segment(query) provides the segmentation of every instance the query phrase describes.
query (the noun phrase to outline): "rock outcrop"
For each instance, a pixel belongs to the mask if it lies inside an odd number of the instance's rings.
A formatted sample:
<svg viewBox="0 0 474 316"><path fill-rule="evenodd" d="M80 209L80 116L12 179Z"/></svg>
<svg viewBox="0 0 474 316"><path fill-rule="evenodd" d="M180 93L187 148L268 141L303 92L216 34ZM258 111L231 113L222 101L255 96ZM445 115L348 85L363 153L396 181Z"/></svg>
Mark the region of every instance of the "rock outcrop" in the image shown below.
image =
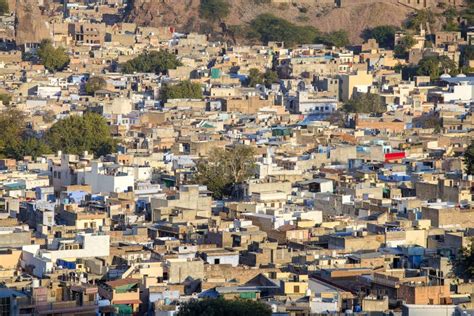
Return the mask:
<svg viewBox="0 0 474 316"><path fill-rule="evenodd" d="M50 38L50 29L47 18L43 13L44 7L41 7L39 0L16 0L15 4L16 20L16 41L17 45L28 43L37 43L46 38ZM47 1L41 1L44 3L47 5Z"/></svg>

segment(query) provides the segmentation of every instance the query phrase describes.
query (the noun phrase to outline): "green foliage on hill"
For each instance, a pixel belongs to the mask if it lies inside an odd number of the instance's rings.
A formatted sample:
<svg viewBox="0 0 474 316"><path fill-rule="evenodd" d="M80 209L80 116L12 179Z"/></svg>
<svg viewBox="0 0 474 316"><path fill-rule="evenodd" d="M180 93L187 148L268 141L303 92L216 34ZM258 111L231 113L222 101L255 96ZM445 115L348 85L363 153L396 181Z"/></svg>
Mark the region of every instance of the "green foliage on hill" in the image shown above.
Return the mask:
<svg viewBox="0 0 474 316"><path fill-rule="evenodd" d="M217 299L193 300L181 305L180 310L177 315L180 316L200 316L204 315L209 316L219 316L223 315L228 316L240 316L244 315L259 316L270 316L272 312L270 307L264 303L258 301L244 300L227 300L219 298Z"/></svg>
<svg viewBox="0 0 474 316"><path fill-rule="evenodd" d="M426 29L427 25L432 25L436 20L435 14L430 10L429 9L425 9L423 10L418 10L409 16L405 24L405 26L409 29L415 30L416 31L420 30L420 27Z"/></svg>
<svg viewBox="0 0 474 316"><path fill-rule="evenodd" d="M9 8L8 1L6 0L0 0L0 15L3 15L9 12Z"/></svg>
<svg viewBox="0 0 474 316"><path fill-rule="evenodd" d="M109 127L105 119L101 116L95 113L87 113L82 116L74 115L68 117L57 122L50 128L46 134L46 141L54 151L60 150L67 153L74 154L80 154L86 151L92 152L97 156L105 155L115 151L116 144L110 133Z"/></svg>
<svg viewBox="0 0 474 316"><path fill-rule="evenodd" d="M348 46L350 43L347 32L343 30L338 30L331 32L322 34L321 33L319 37L317 37L315 41L319 43L325 44L330 46L343 47Z"/></svg>
<svg viewBox="0 0 474 316"><path fill-rule="evenodd" d="M443 30L446 31L459 31L459 24L457 23L458 13L456 9L456 8L451 6L444 11L442 15L445 19L445 23L443 26Z"/></svg>
<svg viewBox="0 0 474 316"><path fill-rule="evenodd" d="M242 183L254 175L255 167L254 148L243 145L239 145L231 149L214 148L208 155L208 159L203 159L198 162L196 169L195 183L206 185L210 191L212 191L215 198L220 199L231 194L235 186Z"/></svg>
<svg viewBox="0 0 474 316"><path fill-rule="evenodd" d="M89 79L85 86L85 90L88 95L94 95L96 91L100 90L105 88L107 84L106 80L102 77L95 76L90 78Z"/></svg>
<svg viewBox="0 0 474 316"><path fill-rule="evenodd" d="M161 89L160 94L161 99L165 102L169 99L202 99L203 96L201 86L200 84L196 83L186 80L179 83L175 85L166 85Z"/></svg>
<svg viewBox="0 0 474 316"><path fill-rule="evenodd" d="M366 29L363 34L363 37L366 41L372 38L376 40L380 47L388 49L393 49L394 47L395 34L398 30L398 27L390 25L381 25L383 26L378 26L370 29Z"/></svg>
<svg viewBox="0 0 474 316"><path fill-rule="evenodd" d="M231 8L230 3L226 0L201 0L200 4L199 13L200 17L207 20L211 22L215 22L220 21L229 15Z"/></svg>
<svg viewBox="0 0 474 316"><path fill-rule="evenodd" d="M154 51L143 53L136 57L120 65L123 73L130 74L137 72L146 73L154 73L159 74L166 73L170 69L175 69L179 66L181 66L181 62L178 60L176 55L165 51Z"/></svg>
<svg viewBox="0 0 474 316"><path fill-rule="evenodd" d="M47 69L52 72L64 70L68 65L70 61L69 57L65 49L62 47L55 48L52 44L50 40L43 40L40 45L37 51L37 54L41 63Z"/></svg>
<svg viewBox="0 0 474 316"><path fill-rule="evenodd" d="M351 113L374 113L378 114L386 112L386 105L384 105L381 98L378 94L366 93L354 93L352 97L344 106L344 111Z"/></svg>
<svg viewBox="0 0 474 316"><path fill-rule="evenodd" d="M249 26L243 27L233 27L232 30L235 34L239 33L248 38L257 39L266 44L271 41L284 42L286 47L293 47L297 45L306 44L319 43L332 46L343 47L350 44L347 31L339 30L327 33L323 33L311 26L303 26L297 25L286 20L275 16L271 14L261 14L251 21Z"/></svg>
<svg viewBox="0 0 474 316"><path fill-rule="evenodd" d="M465 19L468 25L473 25L474 23L474 1L472 0L467 0L466 3L466 7L461 13L461 17Z"/></svg>
<svg viewBox="0 0 474 316"><path fill-rule="evenodd" d="M300 44L314 43L319 33L317 29L311 26L302 26L296 25L284 19L275 16L271 14L261 14L251 21L249 28L250 28L250 36L256 37L264 43L268 43L270 41L284 42L286 46L291 47Z"/></svg>

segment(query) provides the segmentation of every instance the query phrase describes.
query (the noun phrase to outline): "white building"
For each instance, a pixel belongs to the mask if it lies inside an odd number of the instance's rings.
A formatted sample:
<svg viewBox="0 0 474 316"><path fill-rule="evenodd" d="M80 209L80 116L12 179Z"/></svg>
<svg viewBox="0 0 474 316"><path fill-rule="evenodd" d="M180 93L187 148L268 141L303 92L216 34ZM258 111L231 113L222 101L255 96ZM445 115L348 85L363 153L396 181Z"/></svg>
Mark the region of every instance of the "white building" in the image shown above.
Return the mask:
<svg viewBox="0 0 474 316"><path fill-rule="evenodd" d="M33 267L33 274L36 276L41 277L46 273L52 272L58 259L71 259L97 257L108 257L110 253L109 236L102 234L93 234L79 233L74 240L54 240L53 243L47 248L54 248L49 250L40 249L40 245L27 245L22 247L22 256L21 265L24 269L28 266Z"/></svg>
<svg viewBox="0 0 474 316"><path fill-rule="evenodd" d="M92 193L111 192L125 192L134 189L134 175L129 173L127 170L116 164L105 164L101 162L93 161L90 170L82 171L78 173L78 183L82 184L91 185Z"/></svg>

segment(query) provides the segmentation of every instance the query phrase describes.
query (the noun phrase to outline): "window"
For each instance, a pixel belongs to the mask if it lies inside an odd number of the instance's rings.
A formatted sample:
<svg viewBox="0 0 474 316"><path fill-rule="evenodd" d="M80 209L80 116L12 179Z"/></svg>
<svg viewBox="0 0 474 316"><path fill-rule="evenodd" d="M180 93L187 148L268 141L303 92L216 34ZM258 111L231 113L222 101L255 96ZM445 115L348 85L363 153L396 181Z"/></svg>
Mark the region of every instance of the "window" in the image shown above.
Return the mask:
<svg viewBox="0 0 474 316"><path fill-rule="evenodd" d="M298 286L294 286L294 293L299 293L300 291L300 287Z"/></svg>

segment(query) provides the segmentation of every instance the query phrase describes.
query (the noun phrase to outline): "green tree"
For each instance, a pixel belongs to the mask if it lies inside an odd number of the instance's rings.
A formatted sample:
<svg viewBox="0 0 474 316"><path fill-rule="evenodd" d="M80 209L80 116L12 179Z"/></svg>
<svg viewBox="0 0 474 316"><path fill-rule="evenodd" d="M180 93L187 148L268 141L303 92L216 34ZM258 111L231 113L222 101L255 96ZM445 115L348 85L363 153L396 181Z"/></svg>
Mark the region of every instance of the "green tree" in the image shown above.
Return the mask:
<svg viewBox="0 0 474 316"><path fill-rule="evenodd" d="M466 173L469 175L474 175L474 141L472 141L470 145L467 148L464 154L464 159L466 166Z"/></svg>
<svg viewBox="0 0 474 316"><path fill-rule="evenodd" d="M272 70L267 70L264 74L264 83L267 88L270 88L273 83L277 83L279 82L279 78L278 73Z"/></svg>
<svg viewBox="0 0 474 316"><path fill-rule="evenodd" d="M0 15L3 15L9 12L9 8L8 1L6 0L0 0Z"/></svg>
<svg viewBox="0 0 474 316"><path fill-rule="evenodd" d="M337 30L339 31L335 31L324 34L318 39L316 41L327 45L339 47L344 47L349 45L350 43L347 32L343 30Z"/></svg>
<svg viewBox="0 0 474 316"><path fill-rule="evenodd" d="M101 116L95 113L87 113L81 116L72 115L53 124L46 134L46 141L54 151L60 150L67 153L74 154L80 154L85 151L93 152L97 156L105 155L115 151L116 143L110 133L109 127L105 119Z"/></svg>
<svg viewBox="0 0 474 316"><path fill-rule="evenodd" d="M467 5L465 9L461 12L461 17L466 20L468 26L469 25L473 25L474 23L474 2L470 0L468 2L467 0Z"/></svg>
<svg viewBox="0 0 474 316"><path fill-rule="evenodd" d="M317 38L319 31L313 27L309 26L298 26L284 19L275 16L271 14L261 14L251 21L250 26L251 32L247 33L252 37L258 37L263 43L267 43L270 41L284 42L286 46L291 47L300 44L309 43L313 43Z"/></svg>
<svg viewBox="0 0 474 316"><path fill-rule="evenodd" d="M4 93L0 93L0 102L5 106L9 106L12 99L11 95L9 94Z"/></svg>
<svg viewBox="0 0 474 316"><path fill-rule="evenodd" d="M344 111L351 113L373 113L380 114L386 112L386 107L383 103L381 98L378 94L368 93L354 93L352 97L349 102L344 105Z"/></svg>
<svg viewBox="0 0 474 316"><path fill-rule="evenodd" d="M25 121L26 117L23 112L13 108L10 108L0 113L0 126L3 128L0 128L0 152L3 156L7 156L8 148L12 148L19 147L26 125Z"/></svg>
<svg viewBox="0 0 474 316"><path fill-rule="evenodd" d="M64 70L68 65L70 61L67 53L65 49L61 47L55 48L52 44L50 40L43 40L40 45L37 51L37 54L39 58L41 63L45 66L45 68L52 72Z"/></svg>
<svg viewBox="0 0 474 316"><path fill-rule="evenodd" d="M192 300L181 305L180 309L177 315L180 316L219 316L223 315L230 316L240 316L244 315L259 316L270 316L272 312L270 307L264 303L258 301L246 300L226 300L221 298L215 299Z"/></svg>
<svg viewBox="0 0 474 316"><path fill-rule="evenodd" d="M94 95L96 91L100 90L105 88L107 84L106 80L102 77L95 76L90 78L89 79L85 86L85 90L88 95Z"/></svg>
<svg viewBox="0 0 474 316"><path fill-rule="evenodd" d="M188 80L185 80L175 85L171 85L167 84L163 86L160 92L160 97L165 103L169 99L202 99L203 97L201 86L200 84L192 82Z"/></svg>
<svg viewBox="0 0 474 316"><path fill-rule="evenodd" d="M230 3L226 0L201 0L199 11L200 17L209 21L214 22L220 21L227 17L230 12L231 7Z"/></svg>
<svg viewBox="0 0 474 316"><path fill-rule="evenodd" d="M47 145L43 139L25 135L21 137L21 141L11 144L6 147L4 152L5 156L19 160L26 156L32 156L34 159L45 154L51 153L51 148Z"/></svg>
<svg viewBox="0 0 474 316"><path fill-rule="evenodd" d="M49 147L45 144L43 140L35 138L29 134L26 128L26 116L23 112L13 108L10 108L0 113L0 126L3 126L0 130L0 155L7 158L21 159L25 156L32 156L35 158L46 153L50 152Z"/></svg>
<svg viewBox="0 0 474 316"><path fill-rule="evenodd" d="M220 199L231 194L236 185L240 184L247 180L255 174L255 167L254 148L243 145L238 145L230 149L213 148L208 155L207 159L203 159L197 162L195 181L196 183L206 185L213 193L214 197Z"/></svg>
<svg viewBox="0 0 474 316"><path fill-rule="evenodd" d="M395 46L394 51L395 55L400 58L406 58L406 56L408 52L416 43L416 41L412 35L407 35L402 38L397 46Z"/></svg>
<svg viewBox="0 0 474 316"><path fill-rule="evenodd" d="M453 265L453 269L455 274L467 280L474 278L474 243L472 239L469 246L465 247L459 251L459 253L454 260Z"/></svg>
<svg viewBox="0 0 474 316"><path fill-rule="evenodd" d="M457 22L458 14L458 13L455 7L451 6L450 7L446 9L443 13L446 22L443 26L444 31L459 31L459 26Z"/></svg>
<svg viewBox="0 0 474 316"><path fill-rule="evenodd" d="M263 84L268 88L274 83L278 82L279 78L277 73L275 71L271 70L266 70L265 73L261 73L258 69L254 68L253 68L249 70L249 74L247 79L247 83L249 87L254 87L259 84Z"/></svg>
<svg viewBox="0 0 474 316"><path fill-rule="evenodd" d="M407 21L406 22L406 27L410 29L418 31L421 27L425 28L426 29L427 24L431 24L435 23L435 15L431 10L427 9L423 10L418 10L408 17Z"/></svg>
<svg viewBox="0 0 474 316"><path fill-rule="evenodd" d="M258 69L254 68L253 68L249 70L249 74L247 80L247 84L249 85L247 86L254 87L259 84L263 84L264 80L264 76L263 75Z"/></svg>
<svg viewBox="0 0 474 316"><path fill-rule="evenodd" d="M176 69L177 67L182 65L175 54L170 53L166 51L154 51L150 52L146 52L120 65L123 73L131 74L135 72L150 73L154 73L159 74L166 73L170 69Z"/></svg>
<svg viewBox="0 0 474 316"><path fill-rule="evenodd" d="M446 56L429 56L422 58L418 64L417 75L429 76L433 80L437 80L443 72L447 72L452 75L456 75L458 72L458 65L452 60Z"/></svg>
<svg viewBox="0 0 474 316"><path fill-rule="evenodd" d="M397 26L387 25L381 25L383 26L378 26L370 29L366 29L363 34L364 39L367 40L371 39L375 39L381 48L382 47L388 49L394 49L395 34L398 30Z"/></svg>

